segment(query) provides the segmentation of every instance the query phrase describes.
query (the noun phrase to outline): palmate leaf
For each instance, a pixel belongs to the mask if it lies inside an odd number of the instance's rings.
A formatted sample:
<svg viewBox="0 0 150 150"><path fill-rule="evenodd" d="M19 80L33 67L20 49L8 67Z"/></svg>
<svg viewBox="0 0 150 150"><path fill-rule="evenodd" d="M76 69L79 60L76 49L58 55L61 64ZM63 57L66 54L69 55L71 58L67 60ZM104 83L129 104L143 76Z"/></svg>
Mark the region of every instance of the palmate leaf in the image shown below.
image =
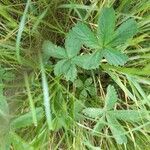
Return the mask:
<svg viewBox="0 0 150 150"><path fill-rule="evenodd" d="M125 132L126 132L122 126L116 119L114 116L108 115L107 116L107 120L111 131L113 135L113 136L119 145L120 144L127 143L127 137L125 136Z"/></svg>
<svg viewBox="0 0 150 150"><path fill-rule="evenodd" d="M111 48L106 48L108 49L104 49L102 52L103 57L105 57L109 64L116 66L120 65L124 65L127 61L128 59L127 55L126 55L121 52L117 50L115 50Z"/></svg>
<svg viewBox="0 0 150 150"><path fill-rule="evenodd" d="M107 59L108 63L112 65L118 66L119 65L123 65L127 62L128 58L126 55L119 51L114 49L114 47L119 45L125 43L128 39L133 37L137 31L137 25L134 19L130 19L125 22L122 24L120 26L116 31L115 28L115 20L116 22L115 12L113 8L103 8L99 17L98 22L97 35L96 35L92 32L88 26L82 23L78 23L74 28L74 30L73 30L80 40L83 41L83 44L88 47L97 51L102 51L102 55L99 59L98 61L97 57L98 58L96 54L95 56L96 51L89 55L91 56L86 55L80 56L81 57L77 60L78 62L79 60L78 65L83 67L85 69L93 69L98 68L100 60L101 60L102 56ZM91 61L91 60L95 60L96 61ZM89 66L87 65L85 64L89 64ZM97 64L97 65L94 64L98 63ZM95 63L90 63L93 62Z"/></svg>
<svg viewBox="0 0 150 150"><path fill-rule="evenodd" d="M106 110L110 110L114 107L117 100L118 99L116 91L114 87L110 85L107 87L107 92L105 100L105 108Z"/></svg>
<svg viewBox="0 0 150 150"><path fill-rule="evenodd" d="M75 58L74 59L73 61L79 66L83 68L88 70L93 69L95 69L99 67L100 61L102 59L102 55L99 51L95 51L95 52L91 54L87 54L80 56L79 56Z"/></svg>
<svg viewBox="0 0 150 150"><path fill-rule="evenodd" d="M107 92L105 100L105 104L104 108L94 108L94 107L83 109L83 114L91 118L95 119L96 123L95 127L94 125L93 133L96 134L101 131L107 124L111 131L113 136L119 145L120 144L127 143L127 139L126 134L125 136L126 131L123 127L118 121L119 120L129 122L134 122L143 121L147 119L149 119L149 111L143 110L113 110L114 107L117 100L117 94L113 86L109 85L107 89Z"/></svg>
<svg viewBox="0 0 150 150"><path fill-rule="evenodd" d="M142 119L146 119L148 114L147 113L146 111L138 110L115 110L113 111L109 111L109 113L111 116L115 116L117 119L130 122L135 122L142 121Z"/></svg>
<svg viewBox="0 0 150 150"><path fill-rule="evenodd" d="M44 60L45 58L46 60L50 57L52 57L56 58L61 59L61 60L57 62L57 63L54 67L54 74L57 76L63 75L66 79L68 82L68 80L73 81L76 79L77 74L76 63L72 60L77 57L78 57L77 55L79 52L82 45L81 39L80 41L75 35L73 31L74 30L70 30L66 37L65 43L65 47L66 49L60 47L55 45L52 43L48 41L45 41L43 45Z"/></svg>
<svg viewBox="0 0 150 150"><path fill-rule="evenodd" d="M83 23L78 22L74 28L73 29L74 32L78 38L79 39L81 40L84 45L92 49L94 48L95 49L99 48L98 41L98 40L95 35L87 25Z"/></svg>
<svg viewBox="0 0 150 150"><path fill-rule="evenodd" d="M113 8L103 8L101 12L98 20L98 24L97 35L99 39L102 46L106 45L109 41L110 42L113 36L112 35L114 34L115 24L116 17L115 16L115 12Z"/></svg>

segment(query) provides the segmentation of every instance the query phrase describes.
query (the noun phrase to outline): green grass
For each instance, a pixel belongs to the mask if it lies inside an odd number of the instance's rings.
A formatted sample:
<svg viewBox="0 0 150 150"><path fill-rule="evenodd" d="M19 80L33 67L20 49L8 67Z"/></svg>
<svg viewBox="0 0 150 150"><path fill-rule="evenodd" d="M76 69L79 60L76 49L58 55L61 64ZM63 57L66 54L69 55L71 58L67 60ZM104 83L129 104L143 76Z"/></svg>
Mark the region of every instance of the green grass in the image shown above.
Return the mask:
<svg viewBox="0 0 150 150"><path fill-rule="evenodd" d="M0 5L0 98L0 150L10 149L15 150L23 150L27 149L38 150L55 150L59 149L68 150L117 150L140 150L142 149L149 150L150 144L150 120L149 116L150 100L150 15L150 3L146 0L97 0L93 1L79 0L44 0L28 1L28 7L26 1L19 0L15 1L1 0ZM104 6L113 6L117 15L117 26L130 17L134 18L138 25L138 32L135 37L119 48L128 55L129 61L123 67L109 65L104 59L99 69L88 71L79 69L78 80L74 82L67 81L61 76L54 76L54 64L57 60L50 58L47 64L38 58L42 56L42 45L45 40L49 40L58 45L63 47L66 34L75 25L77 21L82 21L88 24L93 30L97 28L97 18ZM110 129L106 126L94 136L93 131L96 119L92 119L83 113L83 109L90 107L98 108L102 108L105 104L106 89L110 84L115 87L118 97L118 101L114 108L124 110L129 109L138 111L143 110L147 112L147 119L142 119L138 122L118 121L125 130L125 134L128 140L127 144L117 144L112 134ZM85 81L90 78L91 83L87 86ZM89 51L83 46L82 51ZM88 92L88 87L91 87ZM92 90L95 92L90 92Z"/></svg>

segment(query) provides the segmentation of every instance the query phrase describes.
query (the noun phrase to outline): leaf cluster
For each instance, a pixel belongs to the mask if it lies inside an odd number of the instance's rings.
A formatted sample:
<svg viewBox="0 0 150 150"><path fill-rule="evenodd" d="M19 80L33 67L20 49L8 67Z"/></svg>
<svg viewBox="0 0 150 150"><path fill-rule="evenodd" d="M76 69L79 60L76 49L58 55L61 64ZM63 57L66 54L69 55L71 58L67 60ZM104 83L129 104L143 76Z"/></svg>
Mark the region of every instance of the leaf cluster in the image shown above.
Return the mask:
<svg viewBox="0 0 150 150"><path fill-rule="evenodd" d="M50 58L48 57L53 57L59 59L57 63L54 67L54 72L56 76L63 75L66 79L67 80L73 81L76 79L77 75L77 67L81 67L81 68L89 70L98 68L103 57L104 58L105 58L109 64L117 66L119 65L123 65L127 62L128 58L128 57L119 50L117 49L118 45L120 45L124 44L127 40L131 38L136 34L137 30L137 25L134 19L129 19L123 23L116 29L116 17L115 12L113 8L103 8L101 12L97 22L98 26L96 32L96 33L91 31L91 30L85 23L79 22L70 30L66 37L65 42L65 48L60 47L56 45L49 41L45 41L43 44L44 59L46 60ZM92 52L81 54L80 55L80 51L83 45L91 49Z"/></svg>
<svg viewBox="0 0 150 150"><path fill-rule="evenodd" d="M91 108L93 107L85 108L83 111L84 114L89 117L95 119L96 123L97 122L95 126L94 127L93 132L96 133L100 132L105 126L108 126L111 131L113 135L113 136L119 145L120 144L127 143L126 131L119 121L132 122L130 123L142 121L142 119L147 119L147 115L148 115L146 110L129 110L131 109L125 110L115 110L114 108L118 98L117 99L117 94L113 86L109 85L107 89L107 92L105 100L105 104L103 108Z"/></svg>

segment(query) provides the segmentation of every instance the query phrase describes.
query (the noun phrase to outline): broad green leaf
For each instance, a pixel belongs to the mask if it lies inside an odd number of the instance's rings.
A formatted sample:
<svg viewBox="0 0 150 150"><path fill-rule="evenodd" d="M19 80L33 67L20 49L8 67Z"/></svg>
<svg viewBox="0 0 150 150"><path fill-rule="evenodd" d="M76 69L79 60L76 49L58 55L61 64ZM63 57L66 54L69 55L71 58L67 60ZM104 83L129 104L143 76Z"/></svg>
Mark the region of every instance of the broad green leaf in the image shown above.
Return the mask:
<svg viewBox="0 0 150 150"><path fill-rule="evenodd" d="M78 100L77 99L74 103L73 107L74 109L74 114L73 112L74 116L74 119L77 121L83 119L83 115L81 113L82 111L85 107L83 102Z"/></svg>
<svg viewBox="0 0 150 150"><path fill-rule="evenodd" d="M44 41L42 48L43 50L44 59L46 59L46 61L49 57L60 58L58 59L64 58L68 57L67 56L66 50L65 49L58 46L49 41Z"/></svg>
<svg viewBox="0 0 150 150"><path fill-rule="evenodd" d="M113 111L109 111L109 113L110 115L115 117L120 120L131 122L137 122L142 120L143 119L149 118L148 117L148 112L140 110L117 110Z"/></svg>
<svg viewBox="0 0 150 150"><path fill-rule="evenodd" d="M122 24L120 26L116 31L114 35L114 37L112 41L111 40L111 45L116 46L117 46L124 43L125 42L130 38L131 38L136 34L137 30L137 24L135 20L134 19L130 19L128 20Z"/></svg>
<svg viewBox="0 0 150 150"><path fill-rule="evenodd" d="M87 89L83 89L80 94L80 97L78 98L83 99L87 98L88 94L86 90Z"/></svg>
<svg viewBox="0 0 150 150"><path fill-rule="evenodd" d="M64 74L69 70L70 66L70 61L66 60L68 59L63 59L59 61L58 61L54 68L54 74L58 76Z"/></svg>
<svg viewBox="0 0 150 150"><path fill-rule="evenodd" d="M115 16L115 12L113 8L103 8L100 14L98 21L98 27L97 34L101 44L103 46L105 45L112 40L114 32L115 26L115 22L116 18Z"/></svg>
<svg viewBox="0 0 150 150"><path fill-rule="evenodd" d="M82 112L87 116L94 119L102 116L104 111L103 109L99 108L85 108Z"/></svg>
<svg viewBox="0 0 150 150"><path fill-rule="evenodd" d="M90 77L91 78L87 78L85 81L84 85L85 89L89 92L89 94L93 96L94 95L96 94L96 90L94 85L93 82L92 78Z"/></svg>
<svg viewBox="0 0 150 150"><path fill-rule="evenodd" d="M117 99L117 94L115 88L113 86L109 85L107 88L107 92L105 100L105 109L107 110L111 110L114 106L118 98Z"/></svg>
<svg viewBox="0 0 150 150"><path fill-rule="evenodd" d="M84 85L87 87L91 85L93 81L91 77L89 79L88 77L85 81Z"/></svg>
<svg viewBox="0 0 150 150"><path fill-rule="evenodd" d="M67 71L64 76L65 76L67 81L69 80L73 82L76 78L77 76L77 70L75 65L73 64L71 64L69 70L67 70Z"/></svg>
<svg viewBox="0 0 150 150"><path fill-rule="evenodd" d="M94 127L93 131L94 135L96 132L102 132L100 131L104 128L105 124L106 121L104 116L102 116L98 121Z"/></svg>
<svg viewBox="0 0 150 150"><path fill-rule="evenodd" d="M127 62L128 58L126 55L121 52L120 51L109 48L110 49L105 49L102 51L102 55L105 57L109 64L117 66L119 65L123 65Z"/></svg>
<svg viewBox="0 0 150 150"><path fill-rule="evenodd" d="M93 49L94 47L94 49L97 48L95 49L99 48L98 42L96 37L93 32L92 32L88 26L83 23L78 22L74 28L73 29L74 32L78 38L82 41L84 45L88 47Z"/></svg>
<svg viewBox="0 0 150 150"><path fill-rule="evenodd" d="M32 112L29 112L16 118L11 121L11 127L14 129L18 129L29 126L33 124L32 116ZM42 108L40 107L41 108L37 108L36 111L37 121L40 121L44 116L44 112Z"/></svg>
<svg viewBox="0 0 150 150"><path fill-rule="evenodd" d="M66 37L65 43L65 47L67 52L68 57L70 58L76 56L79 52L81 48L82 44L81 40L77 37L75 33L71 30L71 32L70 30Z"/></svg>
<svg viewBox="0 0 150 150"><path fill-rule="evenodd" d="M26 142L19 136L15 133L13 132L10 133L10 134L12 145L13 146L15 150L34 150L34 149L31 145Z"/></svg>
<svg viewBox="0 0 150 150"><path fill-rule="evenodd" d="M86 88L86 89L89 93L91 96L95 96L96 94L96 90L94 85L92 85Z"/></svg>
<svg viewBox="0 0 150 150"><path fill-rule="evenodd" d="M77 88L82 88L84 84L83 84L82 80L78 79L77 80L76 79L74 83Z"/></svg>
<svg viewBox="0 0 150 150"><path fill-rule="evenodd" d="M74 64L76 64L81 67L88 70L93 69L94 69L98 68L100 64L100 60L102 59L102 56L100 52L98 51L95 52L91 54L87 54L80 56L77 57L72 60L76 63Z"/></svg>
<svg viewBox="0 0 150 150"><path fill-rule="evenodd" d="M110 128L113 135L113 136L119 145L120 144L127 143L127 137L125 136L125 132L126 132L122 126L116 119L115 117L108 115L107 116L107 120Z"/></svg>
<svg viewBox="0 0 150 150"><path fill-rule="evenodd" d="M77 71L76 66L72 63L70 62L72 61L65 59L67 60L64 59L60 61L55 65L54 71L55 75L58 75L56 76L61 75L63 74L68 82L69 79L70 81L74 81L75 80L77 75Z"/></svg>

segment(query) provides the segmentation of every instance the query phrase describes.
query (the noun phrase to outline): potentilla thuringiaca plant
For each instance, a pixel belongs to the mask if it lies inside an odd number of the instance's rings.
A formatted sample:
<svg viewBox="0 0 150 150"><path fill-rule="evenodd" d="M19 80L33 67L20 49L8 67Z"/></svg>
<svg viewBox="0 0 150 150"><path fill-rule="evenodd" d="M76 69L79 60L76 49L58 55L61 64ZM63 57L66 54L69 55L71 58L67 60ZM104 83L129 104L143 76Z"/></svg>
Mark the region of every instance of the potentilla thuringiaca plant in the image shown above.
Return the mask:
<svg viewBox="0 0 150 150"><path fill-rule="evenodd" d="M118 44L119 46L123 44L127 41L127 40L131 38L136 34L137 30L137 25L134 19L129 19L123 23L116 29L116 19L115 12L113 8L104 8L101 13L98 19L98 26L96 32L92 32L90 28L85 24L81 22L78 22L69 32L66 37L65 44L65 49L61 47L55 45L49 41L45 41L43 45L44 56L46 56L46 58L53 57L61 60L55 65L54 70L55 75L64 75L67 80L69 80L73 81L76 79L77 75L77 70L76 66L89 70L98 68L103 57L104 58L105 58L109 64L117 66L119 65L123 65L127 62L128 58L125 54L118 50ZM91 49L91 52L85 54L85 53L81 55L80 52L82 45L83 45Z"/></svg>

